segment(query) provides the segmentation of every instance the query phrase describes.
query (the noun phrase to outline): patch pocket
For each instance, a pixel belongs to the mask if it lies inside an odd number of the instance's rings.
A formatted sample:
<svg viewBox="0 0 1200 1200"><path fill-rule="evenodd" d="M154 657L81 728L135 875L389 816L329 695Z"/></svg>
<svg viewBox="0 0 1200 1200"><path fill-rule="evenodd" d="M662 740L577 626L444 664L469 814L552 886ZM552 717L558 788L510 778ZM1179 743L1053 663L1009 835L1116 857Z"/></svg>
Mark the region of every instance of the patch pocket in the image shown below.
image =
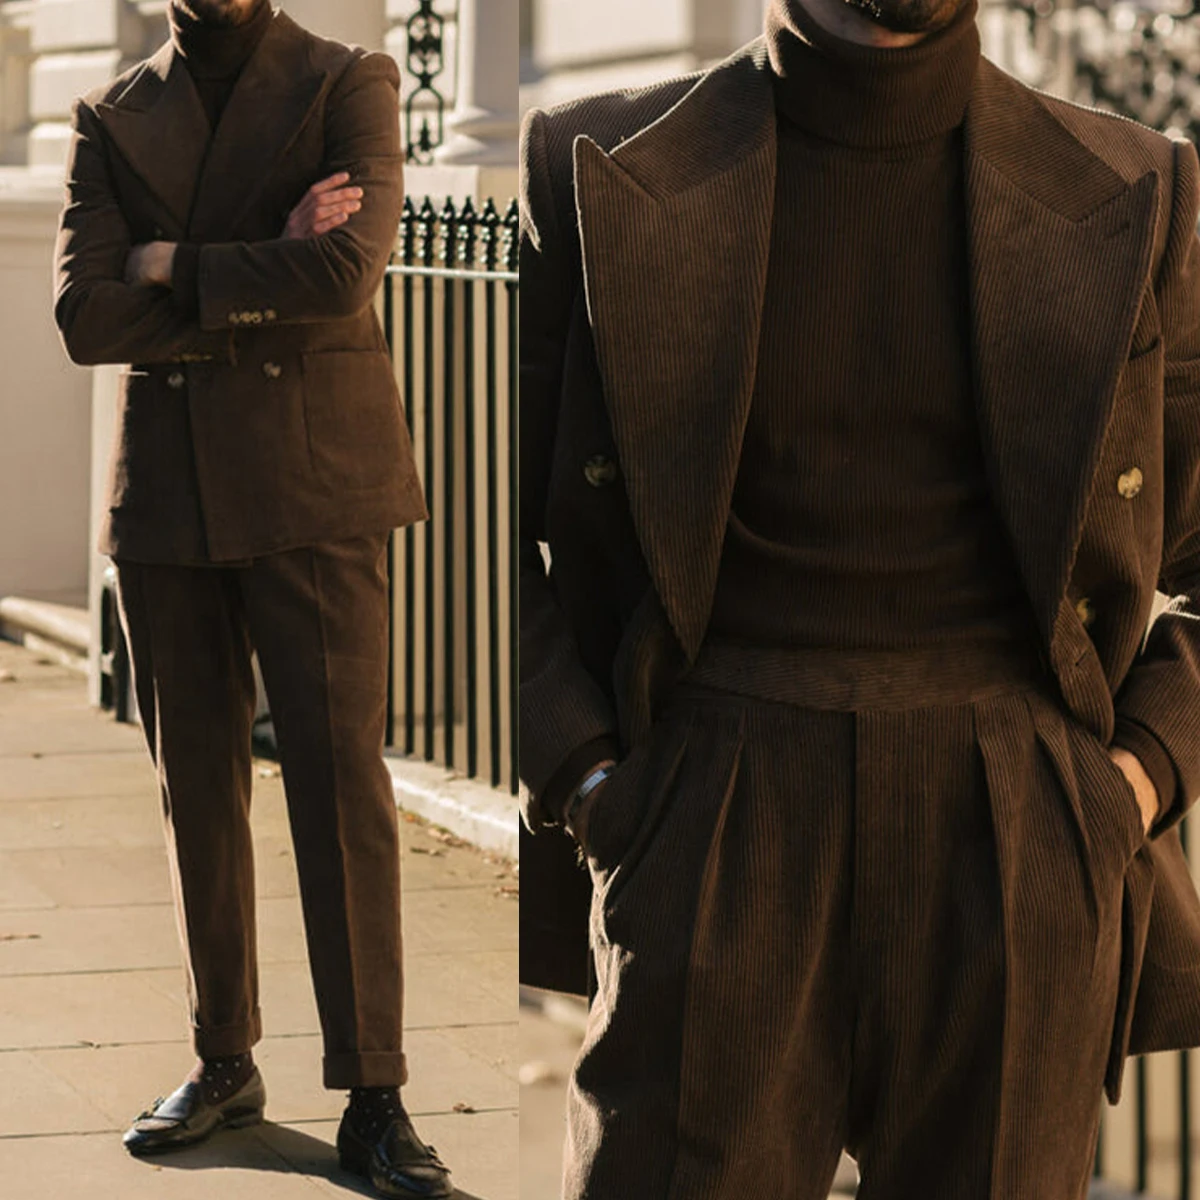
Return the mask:
<svg viewBox="0 0 1200 1200"><path fill-rule="evenodd" d="M310 458L315 475L333 491L359 491L382 487L414 471L411 442L400 404L400 398L390 358L385 352L373 350L334 350L303 353L304 407Z"/></svg>

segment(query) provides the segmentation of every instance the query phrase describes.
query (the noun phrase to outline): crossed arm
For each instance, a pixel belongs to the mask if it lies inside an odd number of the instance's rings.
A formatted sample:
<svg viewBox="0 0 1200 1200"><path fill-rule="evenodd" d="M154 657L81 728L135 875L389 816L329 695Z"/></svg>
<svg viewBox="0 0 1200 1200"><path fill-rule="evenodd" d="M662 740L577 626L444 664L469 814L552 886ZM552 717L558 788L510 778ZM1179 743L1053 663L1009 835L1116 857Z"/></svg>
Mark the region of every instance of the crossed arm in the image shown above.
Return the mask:
<svg viewBox="0 0 1200 1200"><path fill-rule="evenodd" d="M198 248L195 305L174 304L169 288L178 267L178 249L171 243L155 242L135 247L112 184L107 143L97 117L87 105L77 103L67 177L67 201L60 224L57 252L56 318L70 357L81 364L175 361L189 357L228 358L229 332L241 310L270 310L276 324L305 323L351 316L370 304L383 276L402 213L403 178L398 105L399 74L393 59L373 53L356 60L333 87L326 105L325 164L331 176L310 190L293 211L281 236L263 241L209 244Z"/></svg>

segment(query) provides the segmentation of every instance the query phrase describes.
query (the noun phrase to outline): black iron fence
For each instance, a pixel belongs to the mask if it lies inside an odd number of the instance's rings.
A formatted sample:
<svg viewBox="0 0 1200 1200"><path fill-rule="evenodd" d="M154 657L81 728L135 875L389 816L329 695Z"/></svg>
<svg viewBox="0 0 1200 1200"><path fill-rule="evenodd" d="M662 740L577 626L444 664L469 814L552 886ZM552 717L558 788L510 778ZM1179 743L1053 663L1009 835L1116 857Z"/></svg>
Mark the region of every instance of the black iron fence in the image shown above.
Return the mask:
<svg viewBox="0 0 1200 1200"><path fill-rule="evenodd" d="M1200 5L1191 0L1099 0L1079 5L1061 0L1008 0L985 6L981 17L986 52L1008 69L1038 87L1088 105L1108 109L1162 131L1196 140L1200 135Z"/></svg>
<svg viewBox="0 0 1200 1200"><path fill-rule="evenodd" d="M430 513L429 522L398 532L392 546L393 630L392 744L400 751L517 792L515 676L516 621L516 442L518 273L516 268L518 215L515 200L502 213L494 202L435 205L406 203L397 252L383 287L384 323L400 383Z"/></svg>

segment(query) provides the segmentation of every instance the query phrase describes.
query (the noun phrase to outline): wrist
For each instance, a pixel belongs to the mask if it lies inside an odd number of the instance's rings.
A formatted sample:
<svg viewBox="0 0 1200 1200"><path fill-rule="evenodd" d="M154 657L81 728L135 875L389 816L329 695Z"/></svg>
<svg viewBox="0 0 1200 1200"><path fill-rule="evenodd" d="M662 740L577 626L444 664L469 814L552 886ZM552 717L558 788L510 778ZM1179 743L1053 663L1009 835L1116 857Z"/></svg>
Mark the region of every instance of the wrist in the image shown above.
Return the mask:
<svg viewBox="0 0 1200 1200"><path fill-rule="evenodd" d="M568 798L564 810L563 823L570 830L574 830L577 818L584 809L592 796L612 774L617 765L615 760L609 759L596 764L579 783Z"/></svg>

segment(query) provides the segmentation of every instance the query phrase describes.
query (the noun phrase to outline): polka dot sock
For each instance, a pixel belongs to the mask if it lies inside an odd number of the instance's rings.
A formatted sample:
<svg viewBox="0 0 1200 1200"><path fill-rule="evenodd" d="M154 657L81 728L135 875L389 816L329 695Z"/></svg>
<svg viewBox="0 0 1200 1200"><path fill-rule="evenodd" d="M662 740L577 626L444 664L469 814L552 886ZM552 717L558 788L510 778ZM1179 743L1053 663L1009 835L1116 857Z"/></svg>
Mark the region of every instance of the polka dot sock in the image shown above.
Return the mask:
<svg viewBox="0 0 1200 1200"><path fill-rule="evenodd" d="M253 1074L255 1066L251 1052L233 1056L199 1060L187 1079L200 1084L205 1101L208 1105L218 1105L231 1097L247 1083Z"/></svg>
<svg viewBox="0 0 1200 1200"><path fill-rule="evenodd" d="M358 1134L366 1140L373 1142L378 1140L392 1120L405 1114L398 1087L354 1087L350 1092L348 1112L350 1121Z"/></svg>

